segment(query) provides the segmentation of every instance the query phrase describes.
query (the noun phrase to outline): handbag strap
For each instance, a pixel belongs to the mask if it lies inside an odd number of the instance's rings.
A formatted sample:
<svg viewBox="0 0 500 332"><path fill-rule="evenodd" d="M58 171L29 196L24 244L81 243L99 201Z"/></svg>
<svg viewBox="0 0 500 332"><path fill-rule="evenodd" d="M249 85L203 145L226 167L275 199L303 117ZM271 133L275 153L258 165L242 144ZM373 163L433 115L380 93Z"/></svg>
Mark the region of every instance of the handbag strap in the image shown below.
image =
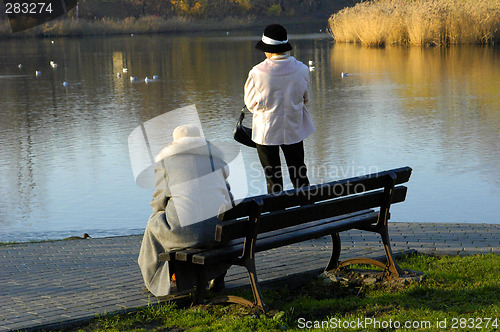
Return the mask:
<svg viewBox="0 0 500 332"><path fill-rule="evenodd" d="M238 122L241 124L245 116L245 113L246 105L242 108Z"/></svg>

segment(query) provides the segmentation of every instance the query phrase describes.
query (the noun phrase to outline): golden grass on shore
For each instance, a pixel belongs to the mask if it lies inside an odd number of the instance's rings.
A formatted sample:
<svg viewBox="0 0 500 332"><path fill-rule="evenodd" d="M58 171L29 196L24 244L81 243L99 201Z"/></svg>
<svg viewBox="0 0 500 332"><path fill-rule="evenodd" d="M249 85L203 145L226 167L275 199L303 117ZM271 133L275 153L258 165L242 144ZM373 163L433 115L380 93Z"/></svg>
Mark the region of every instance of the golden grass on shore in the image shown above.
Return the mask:
<svg viewBox="0 0 500 332"><path fill-rule="evenodd" d="M329 20L329 27L336 42L357 43L376 47L394 44L429 45L445 45L469 43L483 44L500 42L500 0L374 0L360 3L353 7L346 8L331 16Z"/></svg>
<svg viewBox="0 0 500 332"><path fill-rule="evenodd" d="M252 21L253 17L243 18L226 18L222 24L220 21L211 20L197 21L189 18L181 17L171 18L167 19L155 16L145 16L137 19L131 17L124 19L116 19L106 18L99 20L92 20L69 18L54 20L33 28L13 34L10 27L8 20L0 21L0 38L17 37L72 36L107 35L137 33L137 34L170 32L187 31L203 31L221 29L221 27L228 28L232 28L248 24Z"/></svg>

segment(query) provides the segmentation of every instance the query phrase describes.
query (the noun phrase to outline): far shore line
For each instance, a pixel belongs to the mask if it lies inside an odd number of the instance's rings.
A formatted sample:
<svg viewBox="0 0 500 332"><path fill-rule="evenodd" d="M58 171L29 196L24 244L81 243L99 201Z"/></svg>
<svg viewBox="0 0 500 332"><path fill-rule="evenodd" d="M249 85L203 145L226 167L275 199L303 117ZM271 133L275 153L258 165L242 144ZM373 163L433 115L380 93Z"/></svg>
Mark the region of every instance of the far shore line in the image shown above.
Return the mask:
<svg viewBox="0 0 500 332"><path fill-rule="evenodd" d="M224 31L229 32L260 29L271 23L279 23L288 27L307 25L314 25L321 26L324 32L327 28L328 22L328 16L321 17L317 16L307 17L282 17L256 18L252 17L244 18L227 18L220 20L209 19L201 20L180 17L165 19L152 16L147 16L136 19L128 18L122 20L112 19L106 19L94 20L67 18L54 20L20 32L13 33L8 20L0 21L0 40L20 39L74 37L104 37L109 36L132 35L174 34L185 33L210 32Z"/></svg>

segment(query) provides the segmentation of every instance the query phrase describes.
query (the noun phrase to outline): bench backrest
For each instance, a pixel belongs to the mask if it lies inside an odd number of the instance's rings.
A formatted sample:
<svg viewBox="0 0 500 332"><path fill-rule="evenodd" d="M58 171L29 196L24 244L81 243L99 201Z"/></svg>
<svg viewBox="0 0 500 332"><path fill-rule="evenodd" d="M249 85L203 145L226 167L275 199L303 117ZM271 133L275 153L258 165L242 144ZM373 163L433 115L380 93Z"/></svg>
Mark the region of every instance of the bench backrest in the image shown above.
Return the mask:
<svg viewBox="0 0 500 332"><path fill-rule="evenodd" d="M256 218L260 217L258 233L263 233L329 217L333 217L364 210L380 207L379 222L386 218L391 204L404 201L406 196L407 188L401 185L409 180L412 170L409 166L377 173L310 186L305 188L288 190L275 194L269 194L246 198L233 208L220 215L221 224L217 226L216 235L216 240L224 242L239 238L245 237Z"/></svg>

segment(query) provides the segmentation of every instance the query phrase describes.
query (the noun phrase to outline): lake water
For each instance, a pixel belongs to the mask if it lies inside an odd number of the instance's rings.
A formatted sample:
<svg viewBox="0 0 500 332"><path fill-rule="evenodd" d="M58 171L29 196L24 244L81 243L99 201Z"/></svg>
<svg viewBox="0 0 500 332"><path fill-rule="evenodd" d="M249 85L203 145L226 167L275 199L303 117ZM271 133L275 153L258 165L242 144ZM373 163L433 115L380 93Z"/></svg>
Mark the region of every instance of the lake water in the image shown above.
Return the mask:
<svg viewBox="0 0 500 332"><path fill-rule="evenodd" d="M208 139L230 142L232 130L242 105L244 82L251 67L263 59L263 55L253 48L259 36L257 32L244 35L234 34L172 35L73 39L0 41L0 241L61 238L86 232L95 237L141 233L151 210L149 203L153 191L135 185L129 156L128 136L142 123L180 107L196 105L205 135ZM289 35L294 48L292 55L305 63L313 61L311 101L309 108L317 130L305 143L310 180L316 183L404 166L412 166L413 170L406 202L392 208L392 221L422 222L500 223L498 212L500 197L500 48L471 46L444 48L394 47L383 49L370 49L354 45L335 45L328 34ZM265 181L260 174L255 149L241 148L248 175L248 191L251 195L265 192ZM144 83L144 77L158 75L160 79L149 84ZM139 82L129 82L130 75L140 77ZM49 61L55 61L59 67L52 68ZM129 72L117 76L125 66ZM35 70L43 72L36 78Z"/></svg>

